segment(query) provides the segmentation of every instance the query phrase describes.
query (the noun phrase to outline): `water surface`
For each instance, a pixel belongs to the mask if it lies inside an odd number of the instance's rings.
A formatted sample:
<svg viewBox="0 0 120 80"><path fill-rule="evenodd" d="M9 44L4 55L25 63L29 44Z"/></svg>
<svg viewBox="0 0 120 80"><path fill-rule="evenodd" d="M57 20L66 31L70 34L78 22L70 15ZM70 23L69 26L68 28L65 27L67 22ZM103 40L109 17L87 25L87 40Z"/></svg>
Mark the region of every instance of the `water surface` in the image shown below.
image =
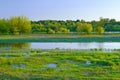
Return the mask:
<svg viewBox="0 0 120 80"><path fill-rule="evenodd" d="M17 51L21 50L25 51L31 49L57 49L55 48L60 49L77 49L81 50L82 48L82 50L95 49L111 49L109 50L116 49L120 49L120 42L96 42L82 43L83 42L80 43L76 42L72 43L60 42L53 42L45 43L41 42L43 43L39 42L33 42L31 43L3 43L5 44L0 43L0 51L5 52L7 50L17 50Z"/></svg>
<svg viewBox="0 0 120 80"><path fill-rule="evenodd" d="M120 49L120 42L103 42L99 43L101 42L97 42L83 43L60 43L62 42L58 43L59 42L55 43L31 43L31 46L29 46L33 49L57 49L55 48L62 49Z"/></svg>

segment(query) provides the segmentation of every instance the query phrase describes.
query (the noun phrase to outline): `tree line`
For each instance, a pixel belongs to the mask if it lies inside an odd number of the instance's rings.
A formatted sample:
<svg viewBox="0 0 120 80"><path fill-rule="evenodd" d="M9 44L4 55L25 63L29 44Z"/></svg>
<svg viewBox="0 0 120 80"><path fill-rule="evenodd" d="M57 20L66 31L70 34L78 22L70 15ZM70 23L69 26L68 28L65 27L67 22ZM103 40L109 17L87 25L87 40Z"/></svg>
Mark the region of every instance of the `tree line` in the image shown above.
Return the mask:
<svg viewBox="0 0 120 80"><path fill-rule="evenodd" d="M47 34L63 33L73 33L86 34L90 34L94 33L97 34L101 34L105 32L111 32L120 31L120 22L115 20L115 19L104 18L100 18L100 20L98 21L93 20L95 21L76 20L75 21L73 20L65 20L67 21L61 20L43 20L35 21L31 21L25 16L15 16L13 17L12 17L8 19L0 19L0 34L25 34L27 33L34 34L49 33Z"/></svg>
<svg viewBox="0 0 120 80"><path fill-rule="evenodd" d="M11 19L0 19L0 34L18 34L31 33L31 29L32 29L30 20L26 17L24 16L15 16L13 17L9 18Z"/></svg>

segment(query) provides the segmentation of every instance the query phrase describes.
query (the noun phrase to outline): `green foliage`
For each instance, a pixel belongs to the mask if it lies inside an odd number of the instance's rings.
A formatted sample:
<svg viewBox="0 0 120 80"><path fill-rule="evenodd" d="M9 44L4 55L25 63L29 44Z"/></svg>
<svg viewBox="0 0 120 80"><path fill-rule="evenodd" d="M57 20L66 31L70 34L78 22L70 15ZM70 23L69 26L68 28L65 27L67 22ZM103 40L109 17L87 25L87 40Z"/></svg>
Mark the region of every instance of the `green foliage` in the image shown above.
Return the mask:
<svg viewBox="0 0 120 80"><path fill-rule="evenodd" d="M70 33L70 30L66 28L60 28L59 32L62 33Z"/></svg>
<svg viewBox="0 0 120 80"><path fill-rule="evenodd" d="M31 23L29 19L27 17L23 16L17 16L19 17L15 16L13 17L12 17L9 19L0 19L0 33L3 34L20 34L27 33L31 33Z"/></svg>
<svg viewBox="0 0 120 80"><path fill-rule="evenodd" d="M47 30L44 26L44 25L40 23L38 24L32 24L32 33L40 33L48 31Z"/></svg>
<svg viewBox="0 0 120 80"><path fill-rule="evenodd" d="M78 23L77 29L78 33L86 32L84 33L89 34L92 32L92 25L88 23Z"/></svg>
<svg viewBox="0 0 120 80"><path fill-rule="evenodd" d="M91 33L93 29L92 30L92 25L90 24L85 24L85 30L87 34L91 34Z"/></svg>
<svg viewBox="0 0 120 80"><path fill-rule="evenodd" d="M98 34L102 35L100 34L104 33L104 28L100 26L98 28Z"/></svg>
<svg viewBox="0 0 120 80"><path fill-rule="evenodd" d="M99 21L90 21L90 22L83 20L78 20L74 21L70 20L62 21L64 20L45 20L35 21L31 21L25 16L15 16L8 19L0 19L0 34L20 34L33 33L37 34L44 33L51 33L49 34L54 33L77 33L77 32L81 34L96 34L98 33L100 35L105 32L107 32L120 31L120 22L115 20L115 19L102 18L101 17Z"/></svg>
<svg viewBox="0 0 120 80"><path fill-rule="evenodd" d="M78 23L77 26L77 32L82 33L83 30L84 32L83 24L82 23Z"/></svg>
<svg viewBox="0 0 120 80"><path fill-rule="evenodd" d="M27 17L23 16L15 17L17 16L10 18L10 29L11 33L16 34L26 33L30 33L31 31L31 25L30 21Z"/></svg>
<svg viewBox="0 0 120 80"><path fill-rule="evenodd" d="M4 19L0 19L0 34L9 34L10 26L9 28L10 24L9 26L9 21Z"/></svg>
<svg viewBox="0 0 120 80"><path fill-rule="evenodd" d="M50 28L49 28L47 33L50 34L52 34L56 32Z"/></svg>

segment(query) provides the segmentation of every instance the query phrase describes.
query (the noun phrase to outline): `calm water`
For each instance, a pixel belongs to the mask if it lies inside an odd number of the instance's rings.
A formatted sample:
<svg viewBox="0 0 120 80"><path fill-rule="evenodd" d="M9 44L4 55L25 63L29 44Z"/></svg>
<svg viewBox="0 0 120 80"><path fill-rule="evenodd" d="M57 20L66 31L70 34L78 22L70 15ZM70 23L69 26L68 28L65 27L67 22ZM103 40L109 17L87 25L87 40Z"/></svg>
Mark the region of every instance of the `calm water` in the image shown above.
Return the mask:
<svg viewBox="0 0 120 80"><path fill-rule="evenodd" d="M55 48L64 49L120 49L120 42L105 42L101 43L97 42L92 42L88 43L31 43L31 48L34 49L57 49Z"/></svg>
<svg viewBox="0 0 120 80"><path fill-rule="evenodd" d="M4 43L0 43L0 51L3 50L15 50L20 49L24 50L25 48L25 50L30 49L57 49L55 48L64 49L120 49L120 42L105 42L101 43L97 42L83 43L63 43L59 42L55 43L51 42L53 43L37 43L31 42L33 43L6 43L2 44Z"/></svg>

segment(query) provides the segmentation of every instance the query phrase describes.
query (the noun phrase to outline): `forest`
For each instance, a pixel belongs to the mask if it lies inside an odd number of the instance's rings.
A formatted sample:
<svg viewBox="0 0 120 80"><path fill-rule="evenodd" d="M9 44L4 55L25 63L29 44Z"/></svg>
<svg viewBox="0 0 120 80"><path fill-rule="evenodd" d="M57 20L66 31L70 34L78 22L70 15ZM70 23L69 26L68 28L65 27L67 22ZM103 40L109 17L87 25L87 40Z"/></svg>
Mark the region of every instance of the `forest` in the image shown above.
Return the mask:
<svg viewBox="0 0 120 80"><path fill-rule="evenodd" d="M8 19L0 19L0 34L4 35L5 34L33 34L41 34L45 33L48 34L65 33L77 33L85 35L84 34L90 35L88 34L95 34L93 33L101 35L102 34L105 32L119 32L120 30L120 21L116 21L115 19L103 18L102 17L98 20L100 21L92 20L94 21L86 21L82 19L80 21L79 19L75 20L46 20L32 21L28 18L25 16L14 16Z"/></svg>

